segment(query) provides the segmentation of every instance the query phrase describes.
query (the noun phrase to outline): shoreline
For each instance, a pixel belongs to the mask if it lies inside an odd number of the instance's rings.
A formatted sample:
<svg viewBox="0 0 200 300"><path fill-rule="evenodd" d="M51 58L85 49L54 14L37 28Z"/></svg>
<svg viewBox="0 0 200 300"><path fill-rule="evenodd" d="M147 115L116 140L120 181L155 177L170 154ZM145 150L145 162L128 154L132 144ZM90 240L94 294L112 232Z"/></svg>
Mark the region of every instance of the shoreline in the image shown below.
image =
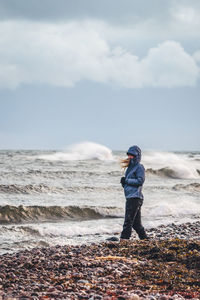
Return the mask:
<svg viewBox="0 0 200 300"><path fill-rule="evenodd" d="M156 228L147 229L147 231L152 240L147 240L141 241L133 237L130 241L118 242L112 242L106 241L102 243L76 246L57 246L42 248L35 248L14 253L0 255L0 299L88 299L130 299L134 300L145 299L158 299L163 300L172 299L176 300L181 299L198 299L200 295L199 277L200 261L200 221L189 223L189 222L179 225L174 224L166 225L162 225Z"/></svg>

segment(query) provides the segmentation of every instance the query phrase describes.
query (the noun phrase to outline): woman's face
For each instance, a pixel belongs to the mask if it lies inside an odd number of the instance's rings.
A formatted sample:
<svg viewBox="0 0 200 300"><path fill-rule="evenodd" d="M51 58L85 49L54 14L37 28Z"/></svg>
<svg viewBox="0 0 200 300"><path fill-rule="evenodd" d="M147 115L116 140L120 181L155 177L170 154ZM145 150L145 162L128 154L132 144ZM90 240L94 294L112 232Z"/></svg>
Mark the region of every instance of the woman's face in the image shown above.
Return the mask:
<svg viewBox="0 0 200 300"><path fill-rule="evenodd" d="M128 153L128 158L131 159L135 158L134 157L133 155L129 154Z"/></svg>

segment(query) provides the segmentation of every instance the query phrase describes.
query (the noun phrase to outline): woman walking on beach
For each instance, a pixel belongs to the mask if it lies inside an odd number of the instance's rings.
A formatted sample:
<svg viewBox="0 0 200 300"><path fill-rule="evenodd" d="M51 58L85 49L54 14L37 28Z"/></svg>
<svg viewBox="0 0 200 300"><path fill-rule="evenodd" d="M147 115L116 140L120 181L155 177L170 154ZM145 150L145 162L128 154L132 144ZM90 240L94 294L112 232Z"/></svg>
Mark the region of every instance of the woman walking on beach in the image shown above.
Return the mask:
<svg viewBox="0 0 200 300"><path fill-rule="evenodd" d="M128 149L127 154L129 158L122 160L122 167L126 168L125 177L121 177L121 184L124 189L124 193L126 198L125 217L123 228L121 235L121 240L127 240L131 237L132 227L136 231L140 239L148 239L147 235L141 222L141 207L143 203L142 187L145 180L145 170L142 164L140 164L141 158L141 149L137 146L133 146Z"/></svg>

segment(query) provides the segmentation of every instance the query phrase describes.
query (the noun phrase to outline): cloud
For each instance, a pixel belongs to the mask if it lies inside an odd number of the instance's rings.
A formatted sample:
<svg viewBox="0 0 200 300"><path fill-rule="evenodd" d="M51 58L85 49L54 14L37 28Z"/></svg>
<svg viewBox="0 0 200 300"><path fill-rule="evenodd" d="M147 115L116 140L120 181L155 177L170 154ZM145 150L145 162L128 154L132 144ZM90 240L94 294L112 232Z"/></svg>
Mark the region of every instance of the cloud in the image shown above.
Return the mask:
<svg viewBox="0 0 200 300"><path fill-rule="evenodd" d="M174 30L174 34L185 39L191 40L195 38L199 39L200 35L200 3L196 1L174 1L174 5L171 6L171 26L169 23L171 30Z"/></svg>
<svg viewBox="0 0 200 300"><path fill-rule="evenodd" d="M142 20L149 18L153 18L157 17L163 19L168 13L168 9L171 5L171 1L158 2L157 0L145 1L147 0L118 0L116 3L116 0L102 0L97 4L92 0L76 0L76 3L72 0L60 0L57 2L54 0L17 0L17 5L15 0L0 1L0 19L18 19L42 21L69 21L73 19L83 19L90 18L102 20L116 24L126 23L134 23L138 21L138 17ZM162 17L160 13L162 10Z"/></svg>
<svg viewBox="0 0 200 300"><path fill-rule="evenodd" d="M165 41L149 50L145 57L141 59L133 53L116 44L112 44L105 32L112 30L113 34L118 29L112 28L104 22L93 21L89 21L60 23L50 23L19 21L2 21L0 25L0 88L15 88L23 84L42 84L54 86L72 87L78 82L82 80L86 80L128 88L195 86L199 75L199 69L194 57L187 53L179 43L174 41Z"/></svg>
<svg viewBox="0 0 200 300"><path fill-rule="evenodd" d="M200 50L196 52L195 52L193 56L195 61L199 63L200 63Z"/></svg>

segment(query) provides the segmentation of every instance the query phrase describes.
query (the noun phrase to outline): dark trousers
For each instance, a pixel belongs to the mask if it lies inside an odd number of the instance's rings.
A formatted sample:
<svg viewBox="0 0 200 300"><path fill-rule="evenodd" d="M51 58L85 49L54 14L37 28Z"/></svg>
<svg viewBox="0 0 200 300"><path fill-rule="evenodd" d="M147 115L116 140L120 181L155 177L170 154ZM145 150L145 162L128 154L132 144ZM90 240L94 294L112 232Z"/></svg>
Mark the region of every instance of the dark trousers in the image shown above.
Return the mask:
<svg viewBox="0 0 200 300"><path fill-rule="evenodd" d="M131 235L132 229L133 228L137 233L140 239L146 239L147 237L146 233L143 226L142 227L141 218L141 212L142 200L138 198L128 198L130 199L126 199L125 218L123 228L121 235L121 238L124 239L129 239Z"/></svg>

